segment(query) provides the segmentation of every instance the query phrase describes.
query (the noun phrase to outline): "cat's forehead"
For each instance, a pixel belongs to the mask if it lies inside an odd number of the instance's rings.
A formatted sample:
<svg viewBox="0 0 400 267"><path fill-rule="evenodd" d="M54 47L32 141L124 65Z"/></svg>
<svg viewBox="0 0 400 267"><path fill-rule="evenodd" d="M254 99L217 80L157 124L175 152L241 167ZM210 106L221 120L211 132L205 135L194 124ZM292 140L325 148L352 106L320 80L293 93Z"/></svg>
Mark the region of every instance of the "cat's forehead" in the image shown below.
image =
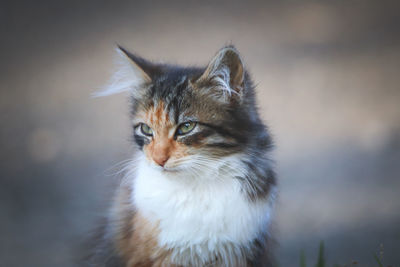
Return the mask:
<svg viewBox="0 0 400 267"><path fill-rule="evenodd" d="M216 115L222 116L221 106L203 94L199 93L197 89L192 86L191 81L197 78L202 73L202 69L183 69L166 72L154 78L150 86L146 89L147 93L134 100L134 106L140 107L133 110L137 111L132 114L142 119L150 119L149 115L152 114L153 121L146 120L150 123L157 123L156 118L168 119L168 123L175 124L191 120L198 121L198 120L209 121L213 119Z"/></svg>
<svg viewBox="0 0 400 267"><path fill-rule="evenodd" d="M160 100L147 108L147 110L141 114L142 119L148 123L153 126L158 126L161 128L168 128L172 127L175 123L175 122L171 113L166 107L165 103L161 100Z"/></svg>
<svg viewBox="0 0 400 267"><path fill-rule="evenodd" d="M154 84L153 87L145 97L137 101L140 107L136 111L135 118L144 121L152 125L160 125L167 126L174 125L185 120L189 119L190 114L194 114L194 109L190 107L191 100L186 98L188 88L177 88L180 83L173 83L169 82L168 84Z"/></svg>
<svg viewBox="0 0 400 267"><path fill-rule="evenodd" d="M167 65L169 66L164 66L163 71L157 75L153 76L153 85L160 87L177 87L182 85L189 80L195 79L199 77L204 70L201 68L192 67L194 68L186 68L178 66L173 66Z"/></svg>
<svg viewBox="0 0 400 267"><path fill-rule="evenodd" d="M153 86L153 90L157 93L158 96L167 96L167 94L165 93L172 94L177 93L176 90L179 87L186 86L187 84L188 79L188 75L183 74L178 76L169 74L164 74L154 79L152 86Z"/></svg>

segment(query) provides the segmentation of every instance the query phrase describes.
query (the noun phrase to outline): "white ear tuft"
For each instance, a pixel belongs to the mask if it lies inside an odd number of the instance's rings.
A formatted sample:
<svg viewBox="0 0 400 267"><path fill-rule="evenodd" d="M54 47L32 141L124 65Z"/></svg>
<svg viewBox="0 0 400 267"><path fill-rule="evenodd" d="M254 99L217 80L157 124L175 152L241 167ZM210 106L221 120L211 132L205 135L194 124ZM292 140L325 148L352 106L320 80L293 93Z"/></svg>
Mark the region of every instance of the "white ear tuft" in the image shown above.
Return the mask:
<svg viewBox="0 0 400 267"><path fill-rule="evenodd" d="M232 46L227 46L220 49L211 61L202 75L197 81L198 84L207 84L207 82L211 82L211 87L208 87L211 94L215 95L216 98L220 98L221 100L226 101L232 97L241 97L243 93L244 69L242 61L237 50Z"/></svg>
<svg viewBox="0 0 400 267"><path fill-rule="evenodd" d="M117 70L112 76L110 80L106 86L101 90L92 94L93 97L100 97L107 96L123 92L136 90L145 84L151 82L151 79L140 66L131 59L119 46L116 50L118 54L117 61L116 59Z"/></svg>

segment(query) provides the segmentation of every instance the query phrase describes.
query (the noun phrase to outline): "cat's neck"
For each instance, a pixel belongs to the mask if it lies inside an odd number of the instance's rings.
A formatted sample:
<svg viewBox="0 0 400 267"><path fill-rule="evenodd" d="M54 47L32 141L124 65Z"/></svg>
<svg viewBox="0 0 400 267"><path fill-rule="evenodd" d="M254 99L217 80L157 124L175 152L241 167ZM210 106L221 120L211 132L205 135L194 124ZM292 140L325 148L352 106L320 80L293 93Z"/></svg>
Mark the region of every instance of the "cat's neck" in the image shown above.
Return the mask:
<svg viewBox="0 0 400 267"><path fill-rule="evenodd" d="M160 234L159 241L165 244L203 242L210 242L210 234L214 237L214 241L233 240L240 243L255 239L261 229L264 229L269 220L271 206L268 199L263 199L259 201L249 201L243 193L240 182L234 176L234 171L227 167L211 172L204 172L205 177L193 177L180 175L176 177L170 174L166 174L149 166L146 162L140 162L133 185L132 201L136 209L150 221L160 225ZM236 175L241 172L237 171Z"/></svg>

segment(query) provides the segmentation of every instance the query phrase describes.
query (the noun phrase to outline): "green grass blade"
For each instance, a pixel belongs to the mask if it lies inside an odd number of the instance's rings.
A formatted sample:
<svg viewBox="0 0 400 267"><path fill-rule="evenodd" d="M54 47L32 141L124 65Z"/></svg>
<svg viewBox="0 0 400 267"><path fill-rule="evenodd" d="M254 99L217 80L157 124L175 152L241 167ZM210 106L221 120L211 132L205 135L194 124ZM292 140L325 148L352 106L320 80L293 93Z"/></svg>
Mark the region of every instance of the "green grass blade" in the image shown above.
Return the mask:
<svg viewBox="0 0 400 267"><path fill-rule="evenodd" d="M304 250L301 250L300 255L300 267L306 267L306 260Z"/></svg>
<svg viewBox="0 0 400 267"><path fill-rule="evenodd" d="M374 253L374 257L376 261L379 265L379 267L384 267L381 261L377 255L375 254L377 253Z"/></svg>
<svg viewBox="0 0 400 267"><path fill-rule="evenodd" d="M325 267L325 263L324 250L324 244L322 240L320 243L319 249L318 258L317 262L316 267Z"/></svg>

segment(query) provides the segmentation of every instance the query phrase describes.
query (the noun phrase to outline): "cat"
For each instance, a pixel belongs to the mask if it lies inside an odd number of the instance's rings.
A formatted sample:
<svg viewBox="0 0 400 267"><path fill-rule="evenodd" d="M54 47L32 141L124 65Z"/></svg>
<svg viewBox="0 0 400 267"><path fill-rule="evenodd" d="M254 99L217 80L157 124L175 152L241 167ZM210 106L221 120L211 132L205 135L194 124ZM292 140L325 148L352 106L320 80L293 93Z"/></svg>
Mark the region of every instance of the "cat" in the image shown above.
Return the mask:
<svg viewBox="0 0 400 267"><path fill-rule="evenodd" d="M230 45L220 49L205 68L185 67L150 62L118 46L117 50L121 58L121 65L108 88L97 95L104 96L129 90L131 97L131 117L133 128L134 156L118 189L109 217L99 238L90 261L92 266L126 266L130 267L149 266L224 266L240 267L251 266L273 266L271 222L276 194L276 178L269 155L272 145L271 137L258 115L253 83L236 48Z"/></svg>

